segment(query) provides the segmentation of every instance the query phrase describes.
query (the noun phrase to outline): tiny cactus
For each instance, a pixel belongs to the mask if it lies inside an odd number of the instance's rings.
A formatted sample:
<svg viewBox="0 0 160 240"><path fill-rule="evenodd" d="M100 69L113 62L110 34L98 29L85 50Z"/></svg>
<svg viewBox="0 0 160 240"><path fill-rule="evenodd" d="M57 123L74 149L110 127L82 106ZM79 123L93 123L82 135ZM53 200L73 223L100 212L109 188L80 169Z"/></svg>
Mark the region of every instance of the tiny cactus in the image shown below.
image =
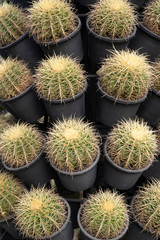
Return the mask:
<svg viewBox="0 0 160 240"><path fill-rule="evenodd" d="M129 50L125 51L121 51L113 51L110 57L104 60L102 66L97 73L99 77L101 87L107 94L112 96L117 99L128 100L138 100L146 95L151 85L151 81L152 69L148 62L146 56L140 55L135 51L131 51Z"/></svg>
<svg viewBox="0 0 160 240"><path fill-rule="evenodd" d="M16 124L16 119L9 113L1 113L0 116L0 134L3 133L4 130L10 126Z"/></svg>
<svg viewBox="0 0 160 240"><path fill-rule="evenodd" d="M107 151L110 157L113 162L121 167L126 169L130 169L134 170L141 169L145 167L149 164L153 162L157 153L157 148L158 150L156 135L152 129L144 122L137 119L135 120L122 121L115 125L113 129L109 134L108 138Z"/></svg>
<svg viewBox="0 0 160 240"><path fill-rule="evenodd" d="M3 45L7 45L13 42L22 36L27 30L26 22L27 22L25 13L19 8L16 6L12 4L9 4L5 2L4 3L0 5L0 44Z"/></svg>
<svg viewBox="0 0 160 240"><path fill-rule="evenodd" d="M159 61L155 63L153 69L153 87L156 91L160 93L160 61Z"/></svg>
<svg viewBox="0 0 160 240"><path fill-rule="evenodd" d="M0 143L0 152L2 159L6 164L7 166L12 167L19 167L27 165L35 159L40 153L42 149L43 144L43 140L41 135L39 131L35 128L29 125L23 123L21 124L17 123L17 124L6 129L1 136Z"/></svg>
<svg viewBox="0 0 160 240"><path fill-rule="evenodd" d="M80 171L87 168L92 165L96 158L98 154L99 147L98 144L99 144L98 135L92 126L88 123L82 122L84 121L80 119L76 119L71 118L67 119L63 119L63 121L59 121L49 130L46 146L46 152L51 163L52 163L60 169L70 172L75 172Z"/></svg>
<svg viewBox="0 0 160 240"><path fill-rule="evenodd" d="M76 23L74 14L72 10L71 5L64 0L37 0L39 1L34 1L32 6L29 10L29 16L30 22L29 22L31 29L32 34L34 34L38 42L56 42L62 38L68 35L75 30L76 26Z"/></svg>
<svg viewBox="0 0 160 240"><path fill-rule="evenodd" d="M82 209L81 216L80 215L82 225L85 230L92 236L98 239L112 239L117 237L122 234L122 233L128 224L129 217L128 214L127 204L126 204L122 195L118 195L117 192L112 192L108 190L104 192L101 191L94 195L90 195L89 199L86 200Z"/></svg>
<svg viewBox="0 0 160 240"><path fill-rule="evenodd" d="M0 172L0 220L7 218L12 215L14 214L15 207L21 197L21 196L24 192L24 188L22 184L15 178L11 175L5 172Z"/></svg>
<svg viewBox="0 0 160 240"><path fill-rule="evenodd" d="M54 100L61 100L61 102L65 99L70 98L74 98L77 94L81 92L84 87L85 83L85 79L84 72L82 69L81 65L79 64L74 60L69 57L59 56L54 56L46 60L42 60L42 61L37 70L35 85L40 97L43 97L51 101Z"/></svg>
<svg viewBox="0 0 160 240"><path fill-rule="evenodd" d="M0 62L0 77L1 81L0 88L0 98L3 99L9 99L14 97L20 94L28 88L33 82L32 74L31 73L26 64L16 59L7 58L7 60L2 59Z"/></svg>
<svg viewBox="0 0 160 240"><path fill-rule="evenodd" d="M26 238L37 239L48 238L54 233L61 229L66 220L67 210L66 211L66 206L64 202L58 195L54 193L50 190L44 188L40 188L36 189L32 188L30 192L26 192L22 197L19 202L15 210L15 215L16 225L19 230Z"/></svg>

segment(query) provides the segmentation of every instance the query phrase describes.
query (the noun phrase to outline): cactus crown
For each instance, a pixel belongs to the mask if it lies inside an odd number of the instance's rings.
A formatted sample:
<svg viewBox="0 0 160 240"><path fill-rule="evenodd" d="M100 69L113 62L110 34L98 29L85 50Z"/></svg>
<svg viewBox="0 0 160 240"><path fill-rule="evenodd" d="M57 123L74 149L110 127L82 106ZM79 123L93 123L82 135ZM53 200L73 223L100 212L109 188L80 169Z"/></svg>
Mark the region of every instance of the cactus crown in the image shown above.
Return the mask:
<svg viewBox="0 0 160 240"><path fill-rule="evenodd" d="M36 75L37 79L35 83L36 88L39 95L46 98L46 99L53 100L59 100L63 101L65 99L73 97L74 98L84 87L85 83L85 79L84 72L82 69L81 65L79 64L74 60L69 57L59 56L55 56L45 60L43 60L37 70L37 74Z"/></svg>
<svg viewBox="0 0 160 240"><path fill-rule="evenodd" d="M17 227L24 236L28 238L28 237L34 239L40 239L44 237L48 238L51 235L62 227L66 220L67 210L66 211L66 206L64 202L58 195L54 193L50 190L42 188L36 189L32 188L30 192L26 192L19 202L15 210L16 216Z"/></svg>
<svg viewBox="0 0 160 240"><path fill-rule="evenodd" d="M76 119L70 118L68 119L63 119L63 121L59 121L50 129L46 144L47 146L46 150L48 157L52 163L60 169L65 171L72 172L80 171L92 165L96 158L99 150L98 143L99 143L97 134L93 127L89 123L85 123L82 119Z"/></svg>
<svg viewBox="0 0 160 240"><path fill-rule="evenodd" d="M115 125L113 129L109 134L108 138L107 151L113 162L118 165L126 169L130 169L134 170L143 168L153 161L157 151L157 140L153 130L152 131L148 125L144 122L137 119L135 120L122 121Z"/></svg>
<svg viewBox="0 0 160 240"><path fill-rule="evenodd" d="M40 133L37 129L32 126L25 124L21 124L17 123L17 124L6 129L1 136L0 145L0 151L2 159L9 167L20 167L26 165L27 165L34 160L41 151L42 150L43 142L42 137Z"/></svg>
<svg viewBox="0 0 160 240"><path fill-rule="evenodd" d="M154 77L153 82L153 87L156 91L160 92L160 61L159 61L154 64L153 73L154 76L153 79Z"/></svg>
<svg viewBox="0 0 160 240"><path fill-rule="evenodd" d="M160 238L160 181L158 180L153 180L145 186L141 187L141 188L138 193L135 197L133 204L133 208L135 215L138 220L143 226L145 230L148 230L153 234L157 236L157 240L159 236Z"/></svg>
<svg viewBox="0 0 160 240"><path fill-rule="evenodd" d="M133 31L134 26L135 24L135 20L134 9L131 5L127 0L101 0L99 1L93 5L93 9L91 11L89 15L89 24L92 30L98 34L99 35L104 37L108 37L113 39L116 38L125 38L129 36Z"/></svg>
<svg viewBox="0 0 160 240"><path fill-rule="evenodd" d="M112 192L108 190L104 192L101 191L94 195L90 195L89 199L84 203L84 206L82 210L81 217L81 222L85 230L92 236L97 238L98 239L111 239L116 237L120 235L124 230L128 221L128 213L127 204L126 204L122 195L118 195L117 192Z"/></svg>
<svg viewBox="0 0 160 240"><path fill-rule="evenodd" d="M74 14L72 11L71 5L64 0L41 0L37 1L34 1L32 6L29 10L29 16L32 35L33 34L35 35L38 42L49 42L53 41L56 42L60 39L68 35L72 32L73 32L76 27L76 22Z"/></svg>
<svg viewBox="0 0 160 240"><path fill-rule="evenodd" d="M151 85L151 67L148 62L146 56L140 55L135 51L131 51L129 50L125 51L121 51L113 51L110 57L105 59L102 66L97 73L99 77L101 88L108 94L118 99L129 100L138 100L146 95Z"/></svg>
<svg viewBox="0 0 160 240"><path fill-rule="evenodd" d="M16 6L5 2L1 5L0 6L0 43L3 45L7 45L13 42L22 36L27 30L26 21L26 17L22 10Z"/></svg>
<svg viewBox="0 0 160 240"><path fill-rule="evenodd" d="M33 79L30 71L25 63L16 59L7 58L7 60L2 59L0 63L0 77L1 81L0 88L0 98L5 99L9 99L14 97L18 95L28 88L32 83L33 81Z"/></svg>
<svg viewBox="0 0 160 240"><path fill-rule="evenodd" d="M16 204L18 203L19 199L23 193L24 191L24 189L20 182L11 175L7 173L3 172L0 172L0 219L3 219L8 217L14 213L14 209Z"/></svg>
<svg viewBox="0 0 160 240"><path fill-rule="evenodd" d="M144 8L143 17L143 25L149 29L151 31L156 34L160 36L160 0L154 0L150 2L149 2L147 6Z"/></svg>

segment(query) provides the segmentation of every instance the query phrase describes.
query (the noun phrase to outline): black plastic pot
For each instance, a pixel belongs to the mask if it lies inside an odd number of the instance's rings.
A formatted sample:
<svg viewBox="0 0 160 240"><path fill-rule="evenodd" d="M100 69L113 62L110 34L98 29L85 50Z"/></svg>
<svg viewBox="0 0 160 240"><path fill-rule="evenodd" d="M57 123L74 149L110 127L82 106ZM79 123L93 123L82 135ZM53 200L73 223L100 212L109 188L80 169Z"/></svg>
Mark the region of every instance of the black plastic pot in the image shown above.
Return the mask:
<svg viewBox="0 0 160 240"><path fill-rule="evenodd" d="M107 139L104 145L104 153L105 157L104 162L104 178L105 182L114 188L118 189L119 190L127 190L133 187L136 183L144 171L145 171L150 167L152 163L149 164L144 168L137 170L135 170L125 169L115 164L111 159L108 154L106 149L107 141Z"/></svg>
<svg viewBox="0 0 160 240"><path fill-rule="evenodd" d="M155 34L145 27L139 22L138 21L138 26L137 31L135 36L131 41L129 45L129 48L134 50L138 50L140 54L147 54L148 58L152 61L154 61L158 58L160 57L160 36L159 36Z"/></svg>
<svg viewBox="0 0 160 240"><path fill-rule="evenodd" d="M6 100L0 100L0 104L5 108L12 114L17 118L21 118L24 121L32 123L36 122L39 119L45 115L45 108L44 108L42 100L39 99L36 92L35 93L34 88L32 84L31 86L24 91L24 92L17 96L13 98Z"/></svg>
<svg viewBox="0 0 160 240"><path fill-rule="evenodd" d="M66 199L70 206L71 210L71 217L72 225L74 229L78 228L77 216L80 206L83 201L80 199L67 199L69 198Z"/></svg>
<svg viewBox="0 0 160 240"><path fill-rule="evenodd" d="M109 127L111 127L118 121L124 118L125 119L134 118L137 112L141 102L142 102L145 100L146 96L138 100L129 101L125 100L117 100L113 97L104 92L100 86L100 84L98 81L97 86L98 84L97 101L97 108L99 120L101 122L105 125Z"/></svg>
<svg viewBox="0 0 160 240"><path fill-rule="evenodd" d="M39 62L44 56L43 52L40 47L33 39L32 37L29 37L29 33L27 31L26 33L14 42L6 46L0 47L0 50L4 50L7 53L14 58L17 57L22 60L23 60L28 63L29 67L32 69L33 69L37 66Z"/></svg>
<svg viewBox="0 0 160 240"><path fill-rule="evenodd" d="M90 71L93 73L95 73L103 59L107 57L110 53L110 50L116 49L118 50L122 50L127 48L131 39L135 36L136 32L136 27L134 27L134 30L132 34L126 38L122 39L113 39L105 37L100 37L99 35L92 31L89 25L89 17L86 22L87 29L88 33L88 55L90 62Z"/></svg>
<svg viewBox="0 0 160 240"><path fill-rule="evenodd" d="M160 153L158 157L157 158L157 159L148 170L143 173L143 175L147 180L151 180L152 178L157 179L159 179L160 181Z"/></svg>
<svg viewBox="0 0 160 240"><path fill-rule="evenodd" d="M84 88L83 91L76 95L75 98L70 98L63 100L63 102L59 101L61 100L56 100L50 101L42 97L43 102L48 115L49 115L51 121L56 121L57 119L62 120L64 116L65 117L67 118L71 116L80 117L82 117L81 118L85 116L85 92L87 88L87 83L86 83Z"/></svg>
<svg viewBox="0 0 160 240"><path fill-rule="evenodd" d="M9 0L10 3L13 3L18 5L24 8L27 8L31 5L32 1L33 0Z"/></svg>
<svg viewBox="0 0 160 240"><path fill-rule="evenodd" d="M88 66L88 58L87 60L88 54L88 45L87 32L86 25L86 21L88 14L86 13L82 13L84 14L78 14L79 19L80 18L82 26L81 27L81 33L83 46L84 54L83 63L86 70Z"/></svg>
<svg viewBox="0 0 160 240"><path fill-rule="evenodd" d="M83 6L88 7L92 4L94 4L94 3L98 1L96 0L75 0L75 2L76 2Z"/></svg>
<svg viewBox="0 0 160 240"><path fill-rule="evenodd" d="M14 240L16 239L11 236L6 232L4 232L2 236L1 235L0 240Z"/></svg>
<svg viewBox="0 0 160 240"><path fill-rule="evenodd" d="M151 93L150 91L145 101L142 103L141 104L138 110L137 115L141 118L142 118L146 121L151 125L155 127L160 121L160 93L159 93L154 89L153 88Z"/></svg>
<svg viewBox="0 0 160 240"><path fill-rule="evenodd" d="M83 50L81 34L81 22L79 18L77 17L76 17L78 24L76 30L67 36L61 39L57 42L40 42L39 44L46 55L51 55L51 56L55 54L58 55L62 54L65 55L70 56L77 59L77 61L81 62L83 58ZM36 42L36 37L35 40Z"/></svg>
<svg viewBox="0 0 160 240"><path fill-rule="evenodd" d="M129 0L130 2L138 7L138 9L142 8L142 7L144 4L146 0Z"/></svg>
<svg viewBox="0 0 160 240"><path fill-rule="evenodd" d="M70 173L59 169L50 161L51 166L57 171L58 175L59 178L63 186L67 189L73 192L78 192L83 191L91 187L94 183L96 179L97 171L97 164L99 160L100 156L100 150L97 157L92 165L86 169L82 170L82 171Z"/></svg>
<svg viewBox="0 0 160 240"><path fill-rule="evenodd" d="M1 227L7 232L15 239L22 239L22 236L20 236L19 232L16 230L14 220L14 216L11 216L3 220L0 220L0 227Z"/></svg>
<svg viewBox="0 0 160 240"><path fill-rule="evenodd" d="M22 180L22 181L25 185L30 187L32 185L35 187L39 186L43 186L49 182L50 180L54 178L55 174L54 170L51 168L48 162L45 157L44 151L42 150L40 154L30 163L26 166L21 167L17 168L11 168L7 166L4 162L2 162L5 169L10 172L14 174L17 177Z"/></svg>

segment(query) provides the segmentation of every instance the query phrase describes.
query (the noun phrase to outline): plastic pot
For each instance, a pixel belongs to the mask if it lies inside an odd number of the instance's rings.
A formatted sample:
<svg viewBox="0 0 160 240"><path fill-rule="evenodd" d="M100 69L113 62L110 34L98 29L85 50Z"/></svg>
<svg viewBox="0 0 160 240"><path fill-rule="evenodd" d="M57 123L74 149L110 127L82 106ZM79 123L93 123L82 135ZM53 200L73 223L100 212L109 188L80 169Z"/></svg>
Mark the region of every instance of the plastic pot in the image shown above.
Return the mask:
<svg viewBox="0 0 160 240"><path fill-rule="evenodd" d="M144 4L146 0L129 0L130 2L138 7L138 9L142 8L142 7Z"/></svg>
<svg viewBox="0 0 160 240"><path fill-rule="evenodd" d="M9 0L9 3L12 3L17 4L22 7L25 8L27 8L31 5L32 1L33 0Z"/></svg>
<svg viewBox="0 0 160 240"><path fill-rule="evenodd" d="M24 91L24 92L17 96L7 100L0 100L0 104L5 108L12 114L17 118L21 118L23 120L27 122L33 123L45 115L45 109L43 105L43 102L38 98L37 94L34 90L34 88L32 84L31 86Z"/></svg>
<svg viewBox="0 0 160 240"><path fill-rule="evenodd" d="M0 240L16 240L6 232L4 232L2 236L1 235Z"/></svg>
<svg viewBox="0 0 160 240"><path fill-rule="evenodd" d="M19 232L16 230L14 221L14 217L13 215L5 219L1 220L0 221L0 227L1 227L7 232L15 239L22 239L22 236L20 236Z"/></svg>
<svg viewBox="0 0 160 240"><path fill-rule="evenodd" d="M138 110L137 115L141 118L142 118L146 121L151 125L155 127L160 121L160 93L159 93L154 89L153 88L151 93L150 91L145 101L142 103L141 104Z"/></svg>
<svg viewBox="0 0 160 240"><path fill-rule="evenodd" d="M83 6L88 7L92 4L94 4L94 3L98 1L96 0L75 0L76 3L78 3Z"/></svg>
<svg viewBox="0 0 160 240"><path fill-rule="evenodd" d="M98 81L97 86L98 84L97 101L97 108L99 120L105 125L109 127L111 127L118 121L124 118L125 119L134 118L137 112L141 102L142 102L145 100L146 96L138 100L129 101L125 100L117 100L113 97L104 92L100 86L100 84Z"/></svg>
<svg viewBox="0 0 160 240"><path fill-rule="evenodd" d="M143 175L147 180L151 180L152 178L159 179L160 181L160 152L159 155L157 158L157 159L148 170L143 173Z"/></svg>
<svg viewBox="0 0 160 240"><path fill-rule="evenodd" d="M106 148L108 140L106 140L104 146L104 153L105 157L104 162L104 179L106 183L110 185L110 186L119 190L127 190L133 187L136 183L144 171L145 171L150 167L152 163L150 163L145 167L141 169L137 170L135 170L125 169L119 166L112 161L107 152Z"/></svg>
<svg viewBox="0 0 160 240"><path fill-rule="evenodd" d="M39 62L44 56L43 52L40 47L36 43L33 39L32 37L29 37L29 33L27 31L26 33L14 42L6 46L0 47L0 50L3 50L14 58L17 57L22 60L23 60L28 63L29 67L32 69L33 69L37 66Z"/></svg>
<svg viewBox="0 0 160 240"><path fill-rule="evenodd" d="M94 183L96 179L97 171L97 164L99 160L100 156L100 152L99 150L97 157L92 165L86 169L83 170L78 172L74 172L70 173L62 170L58 168L50 161L51 166L57 171L58 175L59 178L63 186L67 189L73 192L78 192L83 191L91 187Z"/></svg>
<svg viewBox="0 0 160 240"><path fill-rule="evenodd" d="M83 201L80 199L67 199L69 198L66 199L70 206L71 210L71 217L72 225L74 229L78 228L77 216L80 206Z"/></svg>

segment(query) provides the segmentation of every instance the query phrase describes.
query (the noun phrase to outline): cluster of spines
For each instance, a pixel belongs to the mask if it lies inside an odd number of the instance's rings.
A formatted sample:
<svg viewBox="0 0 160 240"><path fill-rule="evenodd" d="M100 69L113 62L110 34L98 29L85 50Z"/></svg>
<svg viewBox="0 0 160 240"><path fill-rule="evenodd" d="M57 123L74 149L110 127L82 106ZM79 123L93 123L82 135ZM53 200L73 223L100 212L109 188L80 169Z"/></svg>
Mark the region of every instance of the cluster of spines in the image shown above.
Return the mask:
<svg viewBox="0 0 160 240"><path fill-rule="evenodd" d="M157 61L153 66L153 87L156 91L160 92L160 61Z"/></svg>

